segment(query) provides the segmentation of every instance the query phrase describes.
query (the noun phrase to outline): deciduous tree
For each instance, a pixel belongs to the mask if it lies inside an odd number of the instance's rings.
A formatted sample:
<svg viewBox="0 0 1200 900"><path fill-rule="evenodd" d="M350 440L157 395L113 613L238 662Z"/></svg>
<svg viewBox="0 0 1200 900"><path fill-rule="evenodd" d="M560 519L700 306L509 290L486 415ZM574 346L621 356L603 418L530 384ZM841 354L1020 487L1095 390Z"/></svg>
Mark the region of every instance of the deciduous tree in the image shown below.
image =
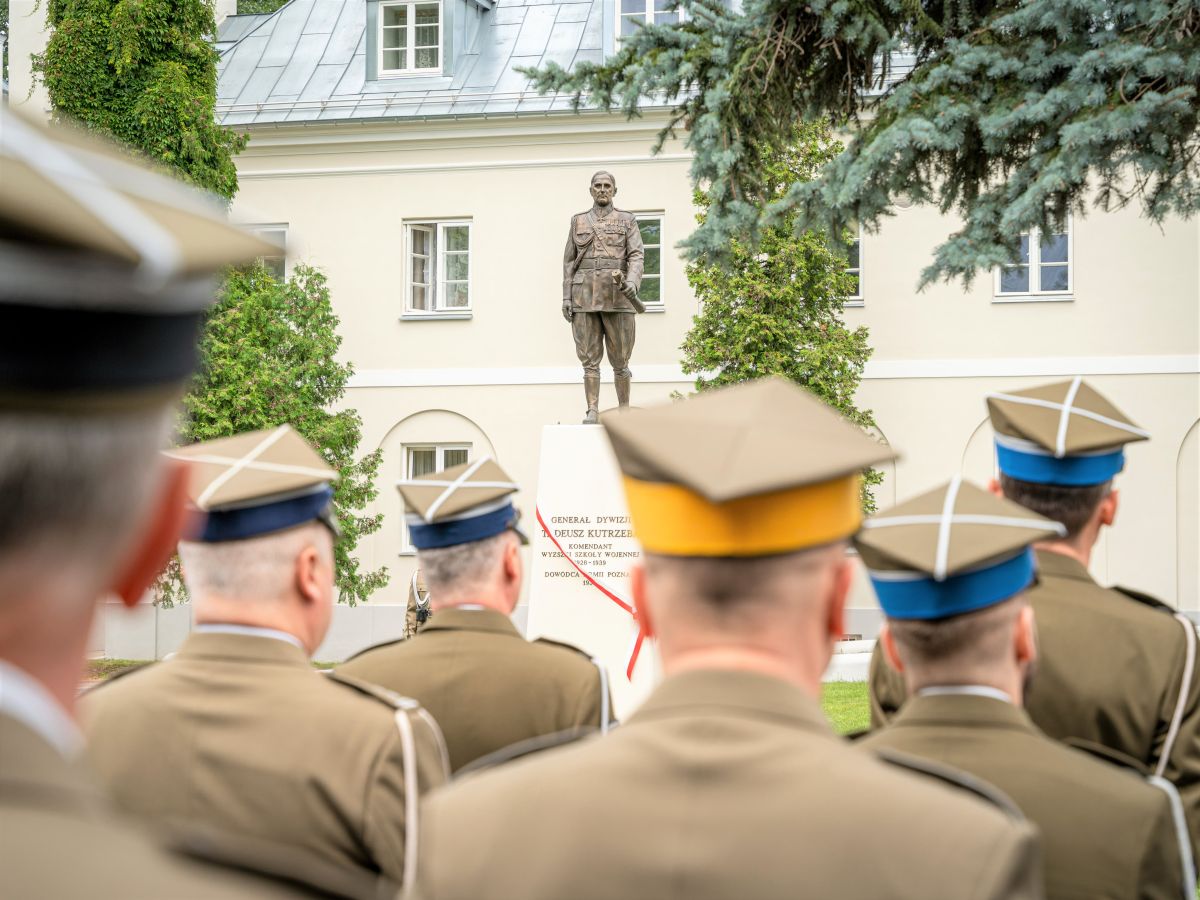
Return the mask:
<svg viewBox="0 0 1200 900"><path fill-rule="evenodd" d="M354 409L331 411L342 399L354 367L335 358L341 343L325 277L317 270L300 264L286 282L277 281L262 265L232 272L226 280L220 301L209 313L201 345L202 365L195 384L185 398L181 440L186 444L289 423L321 451L328 463L339 471L334 500L343 536L336 546L338 600L354 605L387 583L387 567L363 572L353 553L360 538L378 530L382 518L359 513L378 493L375 480L382 454L377 450L360 459L356 456L361 439L361 418ZM177 568L173 568L160 583L160 596L172 601L183 595Z"/></svg>

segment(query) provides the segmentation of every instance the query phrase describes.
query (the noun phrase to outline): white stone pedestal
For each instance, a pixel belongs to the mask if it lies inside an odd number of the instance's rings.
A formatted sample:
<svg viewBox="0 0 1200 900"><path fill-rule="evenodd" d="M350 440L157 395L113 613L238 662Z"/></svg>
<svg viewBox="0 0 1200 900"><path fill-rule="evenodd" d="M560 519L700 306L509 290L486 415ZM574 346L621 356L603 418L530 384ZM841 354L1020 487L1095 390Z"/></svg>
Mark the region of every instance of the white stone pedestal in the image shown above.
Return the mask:
<svg viewBox="0 0 1200 900"><path fill-rule="evenodd" d="M632 534L618 468L601 426L546 426L543 431L539 469L537 509L541 522L526 520L533 545L527 635L562 640L578 646L600 661L607 670L617 717L624 719L642 702L659 679L659 665L652 639L644 641L630 679L626 670L639 632L633 617L618 601L632 607L628 575L631 565L640 558L640 548Z"/></svg>

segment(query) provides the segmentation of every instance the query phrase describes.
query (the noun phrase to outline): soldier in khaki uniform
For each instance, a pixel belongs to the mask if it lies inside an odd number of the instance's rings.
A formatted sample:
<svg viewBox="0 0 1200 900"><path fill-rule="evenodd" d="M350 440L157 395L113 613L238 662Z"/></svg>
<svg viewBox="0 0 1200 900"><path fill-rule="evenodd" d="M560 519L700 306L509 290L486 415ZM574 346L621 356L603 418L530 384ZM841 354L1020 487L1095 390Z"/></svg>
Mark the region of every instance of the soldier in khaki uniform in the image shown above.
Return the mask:
<svg viewBox="0 0 1200 900"><path fill-rule="evenodd" d="M524 640L509 618L518 600L523 579L519 547L524 540L510 496L518 487L495 462L485 458L400 484L409 516L409 532L431 593L434 614L415 637L367 649L338 668L338 672L414 696L434 715L444 732L453 771L517 742L575 729L608 729L610 702L605 670L581 651L566 644Z"/></svg>
<svg viewBox="0 0 1200 900"><path fill-rule="evenodd" d="M654 898L658 900L770 900L796 897L945 900L1042 897L1035 833L1020 817L955 784L959 776L930 765L926 774L854 752L833 734L819 706L820 680L840 634L851 575L845 541L860 526L860 469L891 457L890 452L789 382L768 380L700 395L667 407L606 415L603 420L622 469L633 526L645 551L644 568L634 569L633 594L643 625L656 638L666 680L631 719L609 735L555 748L462 780L431 797L425 812L419 892L426 900ZM463 853L465 847L487 847L487 853Z"/></svg>
<svg viewBox="0 0 1200 900"><path fill-rule="evenodd" d="M431 615L431 596L420 569L411 576L406 607L404 638L411 638L419 629L425 625Z"/></svg>
<svg viewBox="0 0 1200 900"><path fill-rule="evenodd" d="M1047 899L1194 900L1196 889L1190 842L1177 791L1163 778L1147 783L1132 770L1119 768L1058 743L1040 732L1021 707L1038 658L1034 618L1024 594L1035 578L1033 541L1063 536L1064 527L957 478L948 485L922 495L868 521L854 543L869 571L888 623L879 640L891 665L902 672L911 697L890 725L861 742L871 751L886 748L952 765L990 782L1011 797L1042 833Z"/></svg>
<svg viewBox="0 0 1200 900"><path fill-rule="evenodd" d="M334 865L382 875L407 887L412 881L419 795L448 777L444 746L434 720L414 701L374 686L317 673L309 662L329 627L333 607L335 522L330 483L337 473L288 426L196 444L170 453L193 463L192 501L207 516L201 533L178 547L194 609L195 629L172 659L133 672L88 692L83 708L93 766L123 809L154 823L190 818L225 832L289 845Z"/></svg>
<svg viewBox="0 0 1200 900"><path fill-rule="evenodd" d="M213 300L211 273L270 250L269 246L231 227L192 189L131 163L128 153L62 127L34 125L0 108L0 449L0 810L0 896L30 900L86 897L140 900L311 896L294 889L192 862L115 813L83 764L83 739L76 722L76 699L98 598L115 595L133 607L169 557L183 516L185 472L158 458L174 417L174 403L193 371L203 309ZM202 845L187 837L187 851L210 857L222 847L209 836ZM258 867L252 852L240 855L239 866Z"/></svg>
<svg viewBox="0 0 1200 900"><path fill-rule="evenodd" d="M578 358L583 366L587 411L583 424L595 424L598 420L600 380L600 365L606 349L613 372L619 406L629 406L632 373L628 367L636 336L635 314L646 309L637 298L643 272L644 252L640 230L634 215L615 208L613 204L617 190L615 179L610 173L602 171L592 175L590 190L594 203L591 210L573 215L564 253L563 316L571 324Z"/></svg>
<svg viewBox="0 0 1200 900"><path fill-rule="evenodd" d="M1100 531L1115 520L1119 497L1111 482L1124 466L1124 445L1148 435L1081 378L988 397L988 405L996 441L1000 480L992 490L1065 526L1067 535L1036 544L1039 582L1028 594L1037 618L1041 650L1037 685L1026 705L1034 724L1053 738L1105 745L1175 784L1183 799L1195 853L1200 843L1200 667L1197 663L1196 630L1187 619L1144 594L1099 586L1087 570ZM872 722L877 726L890 717L905 699L904 683L876 650L871 672Z"/></svg>

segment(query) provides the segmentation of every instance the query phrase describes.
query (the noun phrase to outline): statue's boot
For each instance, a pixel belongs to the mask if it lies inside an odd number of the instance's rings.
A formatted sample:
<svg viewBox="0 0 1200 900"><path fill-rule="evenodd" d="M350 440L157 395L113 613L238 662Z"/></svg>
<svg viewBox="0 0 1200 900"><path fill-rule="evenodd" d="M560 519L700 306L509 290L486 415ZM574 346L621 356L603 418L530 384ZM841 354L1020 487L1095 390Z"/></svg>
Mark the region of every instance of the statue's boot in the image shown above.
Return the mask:
<svg viewBox="0 0 1200 900"><path fill-rule="evenodd" d="M584 380L585 393L587 404L587 411L582 424L598 424L598 410L600 386L600 375L585 375Z"/></svg>
<svg viewBox="0 0 1200 900"><path fill-rule="evenodd" d="M631 376L627 375L615 375L614 380L619 407L628 407L630 403L631 381Z"/></svg>

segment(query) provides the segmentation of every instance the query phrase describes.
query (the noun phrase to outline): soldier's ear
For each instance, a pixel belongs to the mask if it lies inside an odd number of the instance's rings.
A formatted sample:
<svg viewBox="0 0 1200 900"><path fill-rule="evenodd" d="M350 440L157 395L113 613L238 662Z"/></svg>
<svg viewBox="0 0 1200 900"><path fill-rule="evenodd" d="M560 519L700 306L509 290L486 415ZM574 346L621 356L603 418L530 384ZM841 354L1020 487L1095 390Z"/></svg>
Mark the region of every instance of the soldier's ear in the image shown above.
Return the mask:
<svg viewBox="0 0 1200 900"><path fill-rule="evenodd" d="M1101 525L1111 527L1115 521L1119 505L1119 490L1113 489L1109 493L1101 502L1099 509L1100 515L1099 520Z"/></svg>
<svg viewBox="0 0 1200 900"><path fill-rule="evenodd" d="M644 565L634 564L630 570L630 580L631 594L640 626L650 638L655 636L653 618L646 600L646 578Z"/></svg>
<svg viewBox="0 0 1200 900"><path fill-rule="evenodd" d="M1037 658L1036 624L1033 608L1026 604L1018 611L1017 625L1014 636L1014 648L1017 662L1021 664L1033 664Z"/></svg>
<svg viewBox="0 0 1200 900"><path fill-rule="evenodd" d="M187 506L189 469L187 464L178 460L165 460L162 483L141 531L125 562L114 579L111 589L127 607L135 606L165 568L175 551L188 517Z"/></svg>
<svg viewBox="0 0 1200 900"><path fill-rule="evenodd" d="M887 661L896 672L903 673L904 665L896 646L894 635L886 622L882 625L878 639L884 656Z"/></svg>
<svg viewBox="0 0 1200 900"><path fill-rule="evenodd" d="M995 496L1003 499L1003 493L1001 485L998 479L994 478L990 478L988 485L988 491Z"/></svg>

